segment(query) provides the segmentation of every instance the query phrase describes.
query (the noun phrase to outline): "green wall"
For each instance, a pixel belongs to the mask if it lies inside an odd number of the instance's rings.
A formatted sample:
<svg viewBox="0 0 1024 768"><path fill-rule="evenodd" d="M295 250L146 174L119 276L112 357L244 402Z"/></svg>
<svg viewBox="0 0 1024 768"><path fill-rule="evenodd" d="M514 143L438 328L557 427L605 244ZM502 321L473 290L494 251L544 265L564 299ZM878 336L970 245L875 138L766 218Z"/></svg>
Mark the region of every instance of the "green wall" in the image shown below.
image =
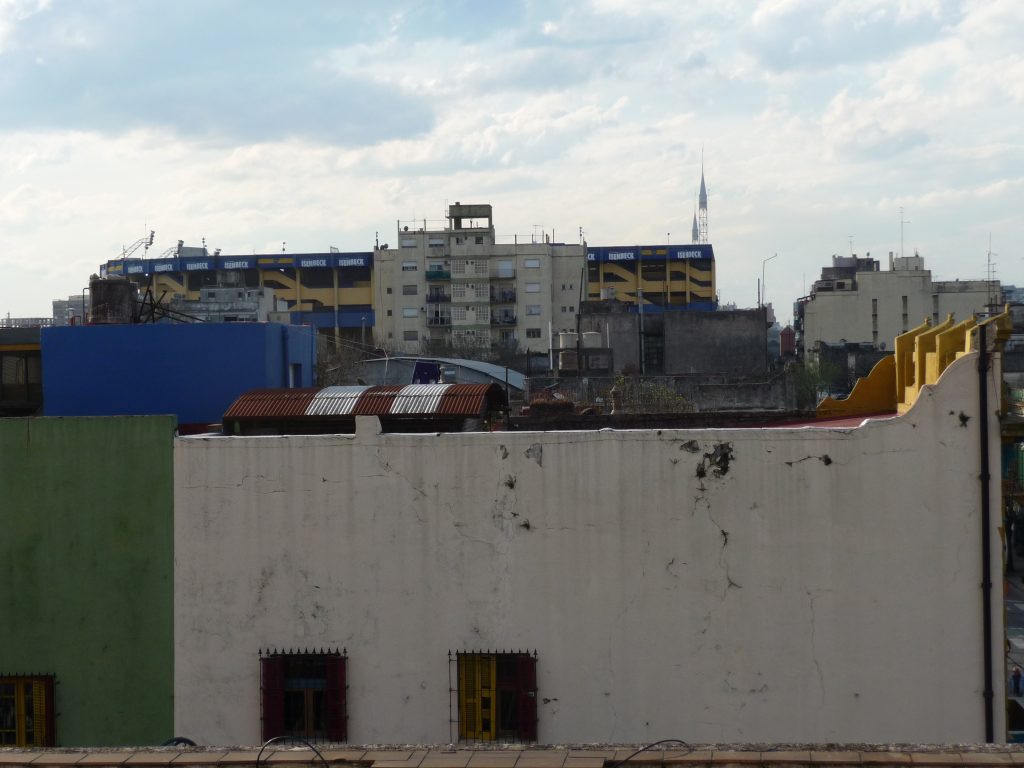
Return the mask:
<svg viewBox="0 0 1024 768"><path fill-rule="evenodd" d="M56 734L58 746L156 745L173 735L173 539L172 456L175 418L167 416L0 419L0 674L56 674Z"/></svg>

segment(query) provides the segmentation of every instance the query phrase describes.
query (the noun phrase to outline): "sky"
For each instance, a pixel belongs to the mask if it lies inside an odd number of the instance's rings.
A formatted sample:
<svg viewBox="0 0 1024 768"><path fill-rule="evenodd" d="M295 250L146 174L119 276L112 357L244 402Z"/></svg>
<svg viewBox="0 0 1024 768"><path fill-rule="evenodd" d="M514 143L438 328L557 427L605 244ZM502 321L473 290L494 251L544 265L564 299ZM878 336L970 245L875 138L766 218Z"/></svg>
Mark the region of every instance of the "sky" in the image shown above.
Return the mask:
<svg viewBox="0 0 1024 768"><path fill-rule="evenodd" d="M1018 0L790 0L689 2L657 0L387 2L230 0L0 0L0 316L50 316L52 299L80 292L100 265L155 229L151 258L182 241L227 253L361 251L394 239L399 220L442 221L447 203L491 203L498 242L550 233L558 241L613 245L689 242L702 165L709 193L709 240L715 248L720 301L755 306L759 278L782 321L834 255L869 254L887 264L889 251L922 254L935 279L984 279L989 259L1002 282L1024 285L1024 4Z"/></svg>

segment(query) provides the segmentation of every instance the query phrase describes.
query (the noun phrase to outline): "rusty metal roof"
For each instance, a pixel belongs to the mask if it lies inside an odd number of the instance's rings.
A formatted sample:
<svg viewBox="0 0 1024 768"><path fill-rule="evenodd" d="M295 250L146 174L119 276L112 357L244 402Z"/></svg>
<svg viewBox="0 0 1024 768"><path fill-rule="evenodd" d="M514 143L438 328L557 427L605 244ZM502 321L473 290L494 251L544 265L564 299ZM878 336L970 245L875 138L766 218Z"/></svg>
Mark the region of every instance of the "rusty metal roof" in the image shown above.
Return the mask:
<svg viewBox="0 0 1024 768"><path fill-rule="evenodd" d="M262 389L252 390L239 396L224 415L224 419L267 418L284 418L304 416L308 407L319 390L315 388L295 388L291 389Z"/></svg>
<svg viewBox="0 0 1024 768"><path fill-rule="evenodd" d="M488 411L499 410L506 405L504 391L496 384L467 383L463 384L430 384L374 386L336 386L319 389L264 389L247 392L238 398L225 414L224 419L239 421L296 420L311 421L334 417L353 417L359 415L410 417L440 417L471 418L480 417Z"/></svg>
<svg viewBox="0 0 1024 768"><path fill-rule="evenodd" d="M353 415L385 415L390 413L392 405L398 392L404 388L400 385L387 385L367 388L352 411Z"/></svg>
<svg viewBox="0 0 1024 768"><path fill-rule="evenodd" d="M504 391L497 384L474 384L466 383L449 385L441 400L437 409L437 413L444 415L472 417L480 416L488 410L497 410L507 405Z"/></svg>

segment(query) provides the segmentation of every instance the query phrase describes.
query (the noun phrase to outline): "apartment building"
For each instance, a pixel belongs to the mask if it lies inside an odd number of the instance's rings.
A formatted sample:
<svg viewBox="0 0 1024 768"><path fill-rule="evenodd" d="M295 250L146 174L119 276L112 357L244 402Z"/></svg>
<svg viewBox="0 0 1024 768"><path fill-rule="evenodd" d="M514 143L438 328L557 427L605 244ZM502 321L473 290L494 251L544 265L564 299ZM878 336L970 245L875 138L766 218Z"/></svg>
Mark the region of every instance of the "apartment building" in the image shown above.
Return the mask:
<svg viewBox="0 0 1024 768"><path fill-rule="evenodd" d="M928 320L935 326L952 313L958 322L1001 302L999 281L976 280L933 281L931 271L925 268L924 258L917 254L911 257L896 257L889 252L889 270L881 270L877 258L832 256L832 266L822 269L821 278L813 284L811 294L798 300L794 309L799 353L816 357L818 346L855 343L868 344L883 350L895 337Z"/></svg>
<svg viewBox="0 0 1024 768"><path fill-rule="evenodd" d="M376 320L373 337L378 345L404 352L417 352L427 349L467 349L503 345L545 353L549 348L549 333L575 329L585 264L585 245L552 243L546 234L541 241L496 243L491 205L454 203L448 207L446 221L432 229L427 222L398 222L397 247L380 247L375 253L374 305Z"/></svg>

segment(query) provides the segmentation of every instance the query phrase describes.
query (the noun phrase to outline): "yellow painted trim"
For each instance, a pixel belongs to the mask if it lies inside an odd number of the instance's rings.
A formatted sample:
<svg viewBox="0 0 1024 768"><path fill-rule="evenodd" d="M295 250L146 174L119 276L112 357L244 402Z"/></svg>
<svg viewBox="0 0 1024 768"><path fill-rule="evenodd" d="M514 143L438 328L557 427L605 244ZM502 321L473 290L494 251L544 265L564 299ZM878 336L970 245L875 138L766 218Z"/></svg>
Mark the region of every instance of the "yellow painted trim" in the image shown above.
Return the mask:
<svg viewBox="0 0 1024 768"><path fill-rule="evenodd" d="M859 379L846 399L836 400L829 396L820 403L815 414L817 419L848 417L892 412L896 410L895 358L892 354L878 361L868 375Z"/></svg>
<svg viewBox="0 0 1024 768"><path fill-rule="evenodd" d="M894 344L895 353L895 383L898 409L902 407L905 402L908 388L914 385L915 367L914 362L915 342L918 335L927 331L930 326L930 321L926 319L922 324L896 337Z"/></svg>

